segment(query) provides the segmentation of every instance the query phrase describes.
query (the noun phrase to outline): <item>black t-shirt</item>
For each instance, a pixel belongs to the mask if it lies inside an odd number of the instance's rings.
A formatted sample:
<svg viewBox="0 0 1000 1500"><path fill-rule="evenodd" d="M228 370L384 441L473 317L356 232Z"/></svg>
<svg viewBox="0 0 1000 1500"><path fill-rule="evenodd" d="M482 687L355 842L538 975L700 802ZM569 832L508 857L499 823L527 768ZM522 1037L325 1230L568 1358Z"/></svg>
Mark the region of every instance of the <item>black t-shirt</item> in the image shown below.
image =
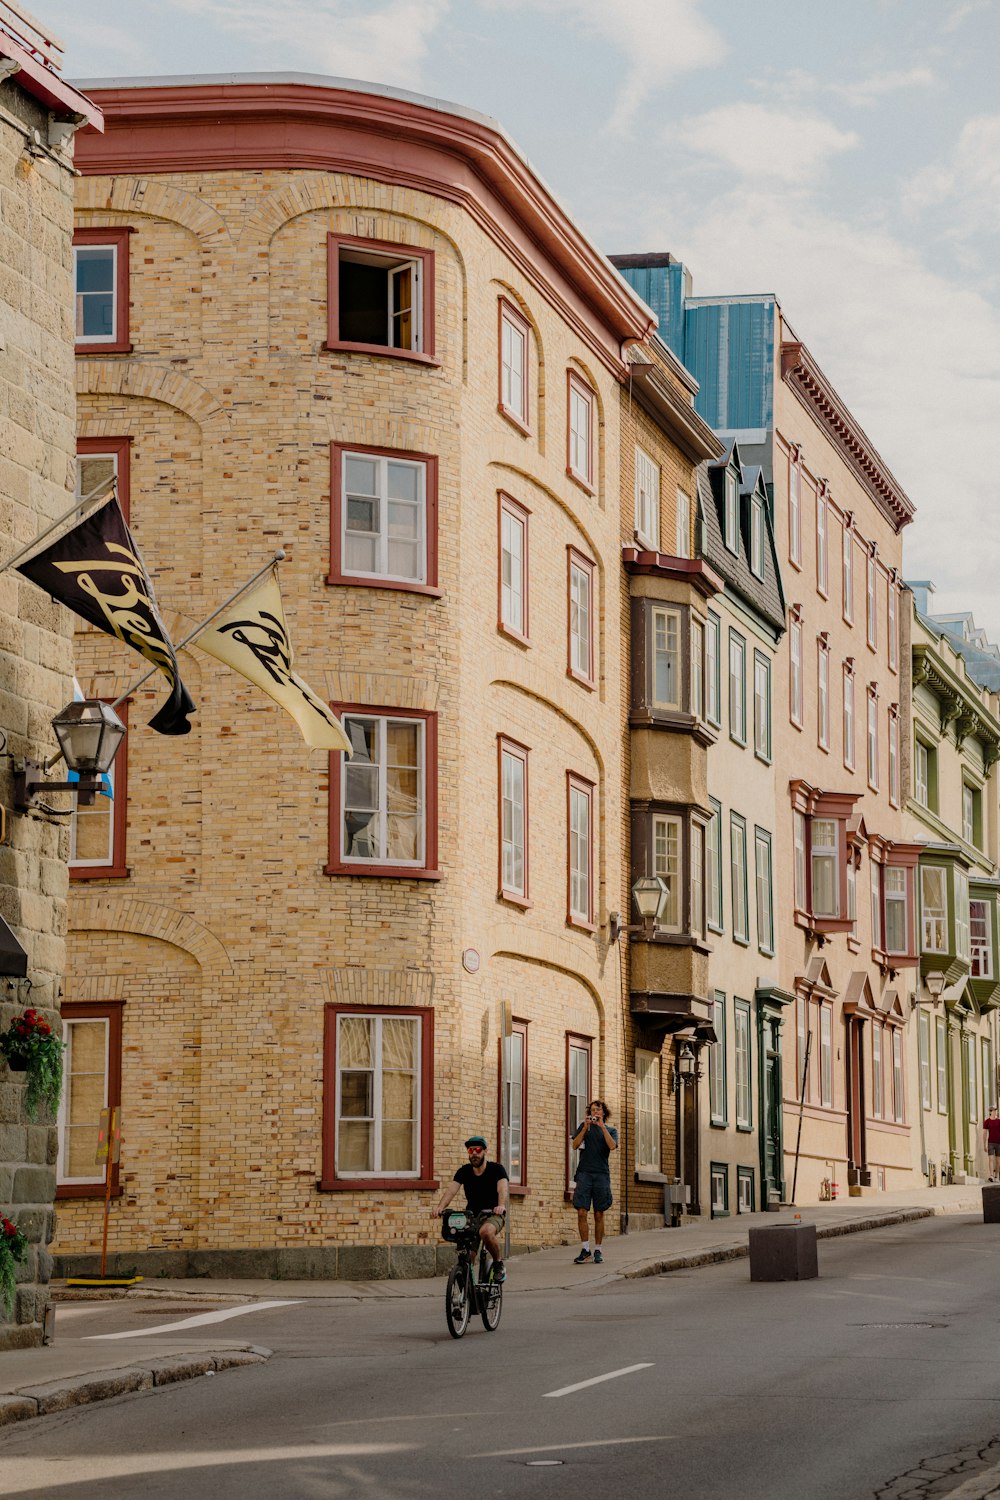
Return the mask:
<svg viewBox="0 0 1000 1500"><path fill-rule="evenodd" d="M497 1186L501 1180L508 1180L508 1174L502 1164L494 1161L487 1161L483 1172L477 1176L471 1164L465 1164L454 1174L454 1180L464 1188L468 1208L473 1214L491 1210L497 1206L498 1200Z"/></svg>

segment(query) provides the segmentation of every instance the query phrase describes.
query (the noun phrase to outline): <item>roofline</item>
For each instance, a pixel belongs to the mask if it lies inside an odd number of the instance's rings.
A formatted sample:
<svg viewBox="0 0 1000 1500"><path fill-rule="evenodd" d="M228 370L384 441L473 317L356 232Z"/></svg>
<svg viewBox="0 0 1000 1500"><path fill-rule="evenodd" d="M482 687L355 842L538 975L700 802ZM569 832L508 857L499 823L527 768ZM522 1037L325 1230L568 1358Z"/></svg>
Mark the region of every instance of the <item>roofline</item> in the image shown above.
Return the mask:
<svg viewBox="0 0 1000 1500"><path fill-rule="evenodd" d="M836 443L881 512L890 523L897 534L915 517L915 507L818 365L805 344L800 341L786 340L781 343L781 379L788 385L817 422Z"/></svg>
<svg viewBox="0 0 1000 1500"><path fill-rule="evenodd" d="M527 243L541 249L614 339L615 350L601 349L601 358L620 375L623 363L621 345L630 339L647 339L658 323L655 314L582 231L518 147L494 119L465 107L380 84L308 74L258 73L87 80L84 86L98 97L109 131L101 141L86 132L80 137L76 165L86 175L238 170L242 167L334 171L376 176L394 161L392 180L457 202L498 235L529 277L538 275ZM459 160L516 220L527 242L517 254L510 234L495 220L463 170L435 176L424 162L398 161L407 144L415 150L443 152ZM239 133L271 115L283 126L252 142ZM340 129L352 149L331 154L329 132ZM390 143L379 162L378 141ZM213 128L192 130L198 121Z"/></svg>

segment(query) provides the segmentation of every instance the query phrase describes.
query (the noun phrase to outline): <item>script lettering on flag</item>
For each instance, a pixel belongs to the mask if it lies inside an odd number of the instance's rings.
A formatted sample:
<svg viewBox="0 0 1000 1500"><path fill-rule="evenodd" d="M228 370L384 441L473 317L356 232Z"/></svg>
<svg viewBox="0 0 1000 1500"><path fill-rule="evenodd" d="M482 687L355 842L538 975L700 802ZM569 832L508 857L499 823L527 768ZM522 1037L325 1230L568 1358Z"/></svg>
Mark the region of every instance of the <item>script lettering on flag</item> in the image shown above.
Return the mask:
<svg viewBox="0 0 1000 1500"><path fill-rule="evenodd" d="M293 651L288 634L276 572L272 568L271 575L247 593L197 637L195 644L263 690L293 718L309 748L351 753L350 742L332 710L293 669Z"/></svg>
<svg viewBox="0 0 1000 1500"><path fill-rule="evenodd" d="M163 673L171 687L170 695L150 721L150 727L162 734L175 735L190 733L188 718L196 706L180 678L175 650L161 618L150 578L115 496L55 542L16 566L18 571L85 620L132 648Z"/></svg>

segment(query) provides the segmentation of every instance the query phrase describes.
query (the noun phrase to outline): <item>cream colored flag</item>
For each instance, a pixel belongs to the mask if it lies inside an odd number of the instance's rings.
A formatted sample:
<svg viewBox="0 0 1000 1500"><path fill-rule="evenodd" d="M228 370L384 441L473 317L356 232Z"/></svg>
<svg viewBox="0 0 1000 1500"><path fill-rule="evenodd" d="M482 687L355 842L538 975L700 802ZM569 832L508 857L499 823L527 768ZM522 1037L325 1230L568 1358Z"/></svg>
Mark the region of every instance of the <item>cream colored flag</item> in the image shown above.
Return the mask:
<svg viewBox="0 0 1000 1500"><path fill-rule="evenodd" d="M281 706L297 724L307 745L312 749L333 750L351 754L351 744L331 709L293 670L293 653L286 626L276 571L272 570L261 583L237 600L231 608L212 623L193 643L248 679Z"/></svg>

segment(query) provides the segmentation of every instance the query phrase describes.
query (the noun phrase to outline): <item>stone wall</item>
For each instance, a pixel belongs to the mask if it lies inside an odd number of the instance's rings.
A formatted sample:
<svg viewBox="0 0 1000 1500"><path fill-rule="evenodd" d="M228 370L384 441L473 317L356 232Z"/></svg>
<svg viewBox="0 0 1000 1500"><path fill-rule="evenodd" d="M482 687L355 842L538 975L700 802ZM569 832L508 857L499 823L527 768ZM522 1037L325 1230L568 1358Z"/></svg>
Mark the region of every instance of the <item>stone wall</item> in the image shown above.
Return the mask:
<svg viewBox="0 0 1000 1500"><path fill-rule="evenodd" d="M50 153L27 154L29 130L48 131L48 115L18 83L16 77L0 85L0 562L5 561L67 507L73 487L75 426L72 255L72 173ZM57 1027L65 950L67 834L62 820L11 814L12 758L47 759L55 745L49 719L71 696L72 642L69 614L13 571L0 574L0 803L7 811L6 839L0 846L0 912L28 954L28 980L0 979L0 1029L30 1004ZM23 1075L14 1074L0 1061L0 1208L27 1234L30 1255L18 1271L19 1286L11 1323L0 1314L0 1350L41 1343L51 1267L56 1148L55 1121L40 1108L36 1123L26 1119Z"/></svg>

